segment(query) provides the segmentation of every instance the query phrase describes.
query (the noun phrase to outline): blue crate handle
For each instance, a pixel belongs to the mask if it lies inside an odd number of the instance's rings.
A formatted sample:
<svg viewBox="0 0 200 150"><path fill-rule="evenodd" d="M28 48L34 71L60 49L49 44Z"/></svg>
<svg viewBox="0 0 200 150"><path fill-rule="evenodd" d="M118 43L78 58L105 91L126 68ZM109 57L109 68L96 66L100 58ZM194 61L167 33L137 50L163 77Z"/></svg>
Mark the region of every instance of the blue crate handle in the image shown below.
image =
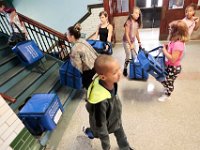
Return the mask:
<svg viewBox="0 0 200 150"><path fill-rule="evenodd" d="M150 53L158 50L163 48L163 46L159 46L147 52L148 53Z"/></svg>

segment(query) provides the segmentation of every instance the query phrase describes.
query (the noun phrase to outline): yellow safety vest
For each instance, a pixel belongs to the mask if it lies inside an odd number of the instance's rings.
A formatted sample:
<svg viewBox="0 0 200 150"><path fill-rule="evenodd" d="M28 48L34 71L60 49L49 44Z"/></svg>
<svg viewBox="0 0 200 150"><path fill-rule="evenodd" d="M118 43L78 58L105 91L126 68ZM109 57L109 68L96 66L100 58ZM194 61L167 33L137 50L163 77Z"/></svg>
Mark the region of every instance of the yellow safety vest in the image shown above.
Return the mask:
<svg viewBox="0 0 200 150"><path fill-rule="evenodd" d="M99 83L99 77L97 77L92 83L92 85L91 83L88 89L87 96L87 98L89 103L94 104L98 103L106 99L112 98L111 97L111 93L101 85Z"/></svg>

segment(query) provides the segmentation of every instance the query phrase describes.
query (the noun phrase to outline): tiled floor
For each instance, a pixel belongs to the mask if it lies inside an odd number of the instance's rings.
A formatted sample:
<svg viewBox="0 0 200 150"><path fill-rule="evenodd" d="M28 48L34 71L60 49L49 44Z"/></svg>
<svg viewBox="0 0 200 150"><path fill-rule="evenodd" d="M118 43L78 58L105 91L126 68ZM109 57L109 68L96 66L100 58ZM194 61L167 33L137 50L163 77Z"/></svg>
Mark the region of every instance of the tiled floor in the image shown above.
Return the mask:
<svg viewBox="0 0 200 150"><path fill-rule="evenodd" d="M123 76L121 79L119 85L119 95L122 101L123 109L123 125L129 141L130 145L136 148L136 150L200 150L200 66L199 68L200 63L199 59L200 55L200 41L190 41L187 45L185 56L182 65L183 69L181 74L175 82L175 89L172 95L172 99L170 101L162 102L157 101L157 99L162 93L163 89L160 83L150 76L147 82L129 80ZM49 149L64 150L102 150L98 139L91 141L86 138L82 132L82 127L88 125L88 115L85 108L85 101L75 101L77 107L74 106L74 112L70 118L68 124L64 125L64 121L59 124L57 130L63 134L58 134L50 139L49 144ZM148 50L160 45L162 43L158 39L158 29L147 29L141 31L141 39L143 47ZM117 58L122 65L125 57L124 50L121 44L116 44L113 56ZM117 144L113 135L111 135L111 143L112 147L111 150L118 150ZM63 119L66 119L67 114L63 114ZM58 140L54 147L53 146L56 140Z"/></svg>

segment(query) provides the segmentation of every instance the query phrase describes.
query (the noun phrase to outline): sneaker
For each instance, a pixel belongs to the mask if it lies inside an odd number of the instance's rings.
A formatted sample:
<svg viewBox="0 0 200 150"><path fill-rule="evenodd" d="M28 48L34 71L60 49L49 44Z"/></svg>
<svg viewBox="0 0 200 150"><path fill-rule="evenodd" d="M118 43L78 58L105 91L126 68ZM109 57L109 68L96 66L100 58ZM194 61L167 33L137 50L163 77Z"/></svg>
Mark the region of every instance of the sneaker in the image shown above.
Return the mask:
<svg viewBox="0 0 200 150"><path fill-rule="evenodd" d="M129 147L129 150L135 150L135 148L133 148Z"/></svg>
<svg viewBox="0 0 200 150"><path fill-rule="evenodd" d="M89 128L87 128L83 127L83 131L88 138L93 139L94 139L94 136L92 130Z"/></svg>
<svg viewBox="0 0 200 150"><path fill-rule="evenodd" d="M171 98L171 97L164 94L163 96L162 94L162 96L158 98L158 101L163 102L167 100L170 100Z"/></svg>
<svg viewBox="0 0 200 150"><path fill-rule="evenodd" d="M124 67L123 74L126 78L128 74L127 73L127 68L125 68Z"/></svg>

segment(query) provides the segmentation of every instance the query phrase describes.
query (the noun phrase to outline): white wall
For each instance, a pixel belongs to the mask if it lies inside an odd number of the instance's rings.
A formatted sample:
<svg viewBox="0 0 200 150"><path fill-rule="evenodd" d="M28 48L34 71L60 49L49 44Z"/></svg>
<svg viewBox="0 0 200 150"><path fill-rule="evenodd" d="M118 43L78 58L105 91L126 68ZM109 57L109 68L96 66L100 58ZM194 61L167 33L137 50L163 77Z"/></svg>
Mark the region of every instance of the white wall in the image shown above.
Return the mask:
<svg viewBox="0 0 200 150"><path fill-rule="evenodd" d="M81 23L82 28L81 32L85 34L86 38L87 38L93 34L95 32L96 32L97 29L100 22L99 15L100 12L104 10L103 6L102 8L95 8L91 9L91 14L86 20Z"/></svg>
<svg viewBox="0 0 200 150"><path fill-rule="evenodd" d="M97 4L102 3L103 0L14 0L13 3L14 7L16 8L18 12L22 13L24 15L29 17L58 31L62 33L66 32L68 27L74 24L75 23L88 12L87 7L87 5L93 4Z"/></svg>
<svg viewBox="0 0 200 150"><path fill-rule="evenodd" d="M9 150L13 149L9 146L16 137L24 127L23 123L21 121L6 102L0 95L0 149L3 150Z"/></svg>

